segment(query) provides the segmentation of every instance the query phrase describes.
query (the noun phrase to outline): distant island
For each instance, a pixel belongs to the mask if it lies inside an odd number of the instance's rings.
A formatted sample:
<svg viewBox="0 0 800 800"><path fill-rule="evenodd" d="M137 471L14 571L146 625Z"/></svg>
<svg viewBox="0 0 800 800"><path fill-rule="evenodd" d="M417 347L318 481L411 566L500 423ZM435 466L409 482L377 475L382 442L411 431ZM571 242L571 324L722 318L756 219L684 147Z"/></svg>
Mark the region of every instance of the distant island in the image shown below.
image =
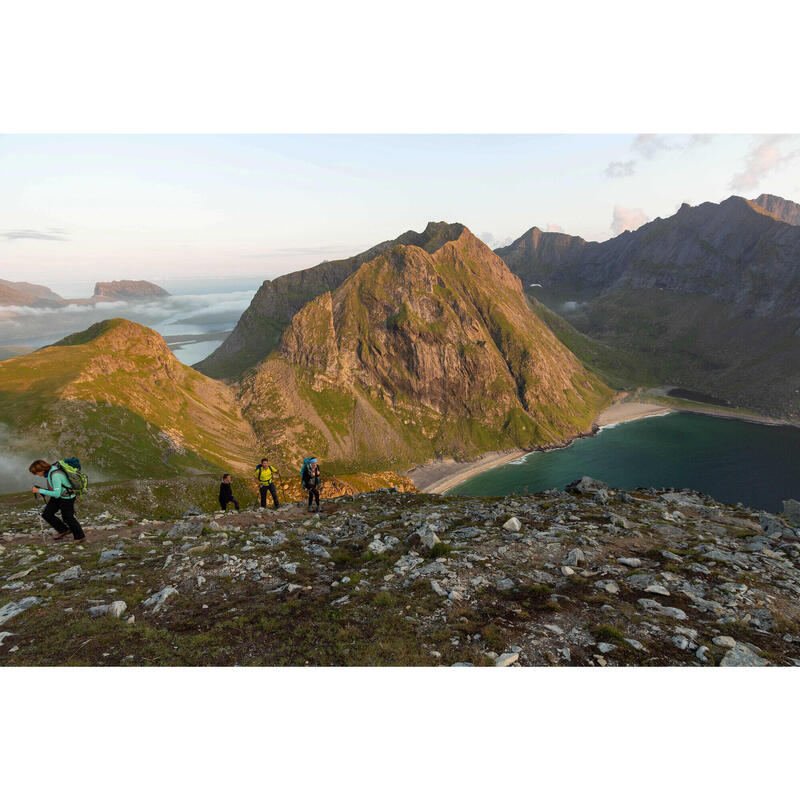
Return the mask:
<svg viewBox="0 0 800 800"><path fill-rule="evenodd" d="M92 296L88 298L66 299L44 286L23 282L17 282L0 279L0 306L19 306L53 308L69 305L88 305L102 302L124 300L147 300L169 296L168 292L156 284L143 280L120 280L105 282L96 282Z"/></svg>

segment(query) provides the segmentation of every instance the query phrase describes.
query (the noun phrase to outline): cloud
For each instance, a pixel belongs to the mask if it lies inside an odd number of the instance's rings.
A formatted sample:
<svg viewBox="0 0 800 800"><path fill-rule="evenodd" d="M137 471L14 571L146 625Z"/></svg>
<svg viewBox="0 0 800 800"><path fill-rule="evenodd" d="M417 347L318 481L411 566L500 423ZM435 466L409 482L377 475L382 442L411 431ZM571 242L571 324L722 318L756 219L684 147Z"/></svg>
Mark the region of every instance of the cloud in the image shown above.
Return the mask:
<svg viewBox="0 0 800 800"><path fill-rule="evenodd" d="M56 241L69 241L63 234L67 232L58 228L49 228L43 231L32 229L16 229L3 231L2 234L7 240L27 239Z"/></svg>
<svg viewBox="0 0 800 800"><path fill-rule="evenodd" d="M651 219L644 213L642 209L628 209L615 204L612 218L611 229L614 236L618 235L625 231L634 231Z"/></svg>
<svg viewBox="0 0 800 800"><path fill-rule="evenodd" d="M764 178L784 167L800 155L800 147L790 147L793 143L797 144L797 137L785 134L757 135L744 159L745 163L743 171L734 175L729 184L734 191L748 191L756 188Z"/></svg>
<svg viewBox="0 0 800 800"><path fill-rule="evenodd" d="M666 136L655 134L639 134L635 138L632 144L632 149L638 152L646 158L651 159L660 153L664 151L675 149L675 147Z"/></svg>
<svg viewBox="0 0 800 800"><path fill-rule="evenodd" d="M501 238L496 236L490 232L486 231L477 236L479 239L492 249L495 249L509 245L514 241L514 237L508 236Z"/></svg>
<svg viewBox="0 0 800 800"><path fill-rule="evenodd" d="M0 306L0 344L29 344L36 347L51 343L70 333L83 330L96 322L113 317L122 317L156 329L165 334L184 333L187 325L194 331L233 327L254 296L253 289L221 293L198 295L172 295L147 301L124 300L83 305L73 304L57 307Z"/></svg>
<svg viewBox="0 0 800 800"><path fill-rule="evenodd" d="M603 174L608 178L616 178L627 177L635 174L636 160L629 160L627 161L613 161L609 163Z"/></svg>
<svg viewBox="0 0 800 800"><path fill-rule="evenodd" d="M551 232L564 233L564 228L556 223L548 222L546 228L546 232Z"/></svg>
<svg viewBox="0 0 800 800"><path fill-rule="evenodd" d="M664 152L690 149L707 144L713 139L713 134L666 135L654 134L640 134L635 137L631 146L633 150L637 152L649 160L654 158Z"/></svg>

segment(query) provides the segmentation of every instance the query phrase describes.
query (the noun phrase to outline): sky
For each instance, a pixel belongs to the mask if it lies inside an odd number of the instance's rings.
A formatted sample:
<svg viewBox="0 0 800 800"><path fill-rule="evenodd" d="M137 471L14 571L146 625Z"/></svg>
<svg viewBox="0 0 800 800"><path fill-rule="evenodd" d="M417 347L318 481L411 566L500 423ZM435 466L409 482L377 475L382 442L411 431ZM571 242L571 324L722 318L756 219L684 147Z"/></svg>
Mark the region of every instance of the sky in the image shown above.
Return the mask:
<svg viewBox="0 0 800 800"><path fill-rule="evenodd" d="M509 242L534 225L601 241L659 216L671 216L682 203L718 202L735 193L752 198L764 191L800 201L800 136L780 135L209 135L0 135L0 278L31 281L88 295L95 281L128 278L169 281L173 287L202 279L269 278L331 259L346 257L410 229L422 230L429 220L461 221L493 248Z"/></svg>

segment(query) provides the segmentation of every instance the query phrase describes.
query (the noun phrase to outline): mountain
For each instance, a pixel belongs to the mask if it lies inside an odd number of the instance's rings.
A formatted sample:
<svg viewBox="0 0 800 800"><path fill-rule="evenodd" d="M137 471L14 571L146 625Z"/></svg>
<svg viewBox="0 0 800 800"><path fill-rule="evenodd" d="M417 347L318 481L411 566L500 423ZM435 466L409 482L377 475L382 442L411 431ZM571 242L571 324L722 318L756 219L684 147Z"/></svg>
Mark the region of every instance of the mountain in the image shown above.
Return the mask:
<svg viewBox="0 0 800 800"><path fill-rule="evenodd" d="M751 201L753 203L766 211L777 219L792 225L800 225L800 204L785 199L771 194L761 194L759 197Z"/></svg>
<svg viewBox="0 0 800 800"><path fill-rule="evenodd" d="M35 306L44 307L61 305L64 301L59 295L44 286L23 282L17 282L0 279L0 306Z"/></svg>
<svg viewBox="0 0 800 800"><path fill-rule="evenodd" d="M800 256L800 228L778 219L753 201L734 196L720 203L704 203L694 208L684 203L675 215L652 222L601 243L531 229L510 245L497 251L533 294L583 333L634 356L661 380L780 417L800 418ZM782 213L790 214L792 204L784 204ZM542 283L542 289L529 287L531 283Z"/></svg>
<svg viewBox="0 0 800 800"><path fill-rule="evenodd" d="M256 448L252 430L239 412L232 390L178 362L158 333L123 319L107 320L31 354L0 362L0 421L13 441L5 442L9 451L39 449L43 458L64 457L75 454L101 474L121 478L140 476L156 477L194 471L249 470Z"/></svg>
<svg viewBox="0 0 800 800"><path fill-rule="evenodd" d="M322 294L336 289L363 264L398 244L414 245L428 250L457 235L456 226L431 222L422 233L408 231L394 240L383 242L357 255L343 260L327 261L310 268L285 275L273 280L265 280L232 332L214 352L194 367L208 376L218 378L236 378L270 354L277 345L283 331L294 315L308 302Z"/></svg>
<svg viewBox="0 0 800 800"><path fill-rule="evenodd" d="M239 399L262 442L295 458L314 453L336 468L411 465L441 454L467 458L488 450L516 447L529 448L568 440L590 429L596 413L610 399L611 391L564 347L528 305L519 280L493 252L462 225L427 227L421 245L397 243L357 267L337 289L320 294L294 314L275 351L240 382Z"/></svg>
<svg viewBox="0 0 800 800"><path fill-rule="evenodd" d="M143 280L118 280L107 282L99 282L95 284L92 301L96 302L102 299L127 300L135 299L139 300L170 296L168 292L156 284Z"/></svg>

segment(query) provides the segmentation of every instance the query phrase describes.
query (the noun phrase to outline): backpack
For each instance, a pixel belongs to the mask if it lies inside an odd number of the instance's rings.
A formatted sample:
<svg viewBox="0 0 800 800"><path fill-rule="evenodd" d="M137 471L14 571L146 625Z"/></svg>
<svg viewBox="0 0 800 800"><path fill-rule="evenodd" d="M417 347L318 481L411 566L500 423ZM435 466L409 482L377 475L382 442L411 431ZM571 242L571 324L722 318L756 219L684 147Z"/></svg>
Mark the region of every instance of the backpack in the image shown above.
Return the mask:
<svg viewBox="0 0 800 800"><path fill-rule="evenodd" d="M79 498L88 490L88 478L82 471L79 459L72 457L56 461L56 468L61 470L66 476L68 480L75 498Z"/></svg>
<svg viewBox="0 0 800 800"><path fill-rule="evenodd" d="M308 488L308 482L310 462L312 461L314 457L307 457L303 460L300 474L303 488L306 489Z"/></svg>

